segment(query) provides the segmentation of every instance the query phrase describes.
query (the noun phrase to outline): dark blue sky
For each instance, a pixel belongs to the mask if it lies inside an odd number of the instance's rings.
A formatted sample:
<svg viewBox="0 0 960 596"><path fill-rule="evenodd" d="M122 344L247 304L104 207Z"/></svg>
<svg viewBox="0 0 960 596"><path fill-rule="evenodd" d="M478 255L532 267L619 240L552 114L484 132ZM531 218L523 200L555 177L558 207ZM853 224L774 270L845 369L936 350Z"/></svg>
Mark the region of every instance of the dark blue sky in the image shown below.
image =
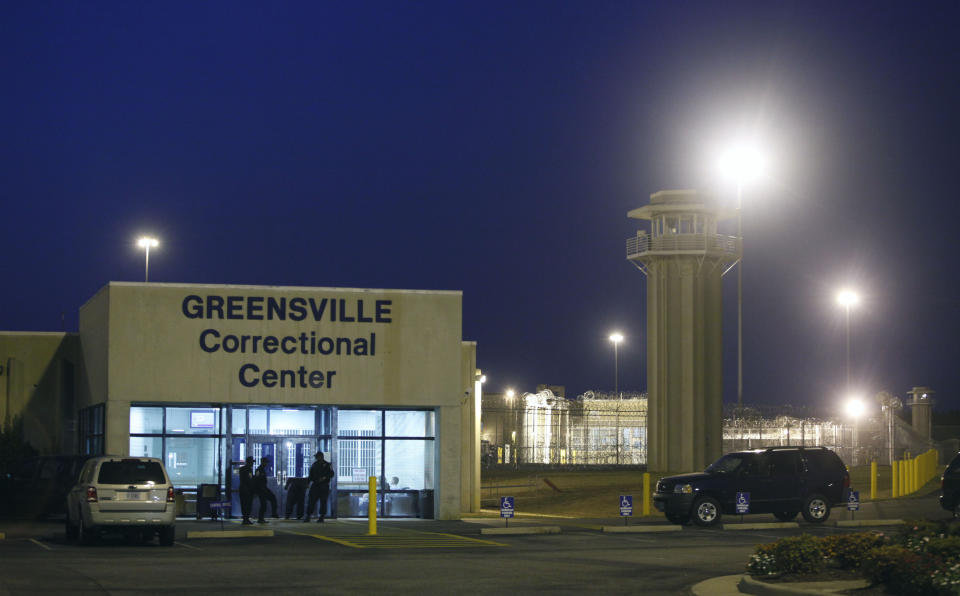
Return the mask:
<svg viewBox="0 0 960 596"><path fill-rule="evenodd" d="M853 377L866 396L927 385L937 390L938 407L960 408L960 306L956 263L957 175L960 153L960 53L955 37L957 2L231 2L227 3L7 2L0 9L3 90L0 94L0 233L2 288L0 330L45 330L76 329L78 307L106 282L142 280L144 255L132 243L141 232L152 232L163 242L151 255L151 281L463 290L464 338L479 341L479 361L493 390L546 383L567 385L569 395L613 386L613 349L606 336L616 327L629 337L621 347L620 387L645 390L645 279L624 257L624 241L637 227L625 214L662 188L701 188L727 192L712 170L713 153L722 141L748 131L764 140L775 163L769 178L745 190L744 353L745 403L829 405L844 386L843 318L833 296L842 283L857 286L865 302L852 313ZM728 275L725 401L735 401L735 285Z"/></svg>

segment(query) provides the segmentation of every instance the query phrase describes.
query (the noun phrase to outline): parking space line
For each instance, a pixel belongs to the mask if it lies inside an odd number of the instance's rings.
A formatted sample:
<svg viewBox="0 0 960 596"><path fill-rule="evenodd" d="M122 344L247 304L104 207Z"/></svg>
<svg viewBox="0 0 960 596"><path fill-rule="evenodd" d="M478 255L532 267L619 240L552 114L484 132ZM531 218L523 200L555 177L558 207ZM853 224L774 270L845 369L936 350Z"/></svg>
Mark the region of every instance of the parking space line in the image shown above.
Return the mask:
<svg viewBox="0 0 960 596"><path fill-rule="evenodd" d="M317 534L310 535L315 538L335 543L352 548L459 548L480 546L485 547L504 547L509 545L497 542L452 534L415 531L417 535L368 535L340 536L336 537Z"/></svg>
<svg viewBox="0 0 960 596"><path fill-rule="evenodd" d="M43 543L36 539L30 538L29 541L49 551L53 551L54 549L44 544Z"/></svg>
<svg viewBox="0 0 960 596"><path fill-rule="evenodd" d="M204 550L197 547L180 542L174 542L174 544L185 548L196 550Z"/></svg>

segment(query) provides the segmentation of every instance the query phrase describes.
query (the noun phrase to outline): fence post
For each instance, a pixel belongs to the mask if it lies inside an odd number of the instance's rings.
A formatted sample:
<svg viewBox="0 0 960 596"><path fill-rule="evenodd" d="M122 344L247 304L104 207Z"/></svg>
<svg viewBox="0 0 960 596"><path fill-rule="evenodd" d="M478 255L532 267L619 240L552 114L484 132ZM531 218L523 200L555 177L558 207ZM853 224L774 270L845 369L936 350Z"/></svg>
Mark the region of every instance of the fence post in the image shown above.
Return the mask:
<svg viewBox="0 0 960 596"><path fill-rule="evenodd" d="M644 492L642 514L645 516L649 516L651 511L650 502L652 498L650 490L650 476L649 472L644 472L643 477L643 494Z"/></svg>
<svg viewBox="0 0 960 596"><path fill-rule="evenodd" d="M877 460L876 462L875 460L871 462L870 471L870 500L877 500L878 465Z"/></svg>

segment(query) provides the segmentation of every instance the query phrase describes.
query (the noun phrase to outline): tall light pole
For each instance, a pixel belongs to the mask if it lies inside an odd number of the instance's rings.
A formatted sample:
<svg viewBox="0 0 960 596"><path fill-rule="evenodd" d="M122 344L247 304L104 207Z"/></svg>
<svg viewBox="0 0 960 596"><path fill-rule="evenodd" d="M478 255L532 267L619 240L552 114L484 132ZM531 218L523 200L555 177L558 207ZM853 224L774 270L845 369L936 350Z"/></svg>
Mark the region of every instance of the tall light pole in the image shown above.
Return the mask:
<svg viewBox="0 0 960 596"><path fill-rule="evenodd" d="M742 417L743 399L743 348L742 317L743 305L742 272L743 268L742 219L742 192L744 184L762 175L765 169L765 160L757 148L747 144L741 144L731 148L722 156L720 164L721 171L726 175L735 179L737 187L736 204L737 226L737 240L740 245L737 266L737 360L737 415Z"/></svg>
<svg viewBox="0 0 960 596"><path fill-rule="evenodd" d="M614 332L609 336L609 340L614 344L615 358L615 393L619 398L618 379L618 347L619 343L623 341L624 337L620 332Z"/></svg>
<svg viewBox="0 0 960 596"><path fill-rule="evenodd" d="M145 282L148 282L149 264L149 256L151 248L156 248L159 243L156 238L144 236L138 239L138 246L145 249Z"/></svg>
<svg viewBox="0 0 960 596"><path fill-rule="evenodd" d="M846 361L846 391L849 392L851 390L850 381L850 309L859 303L859 296L854 292L848 289L844 289L837 293L837 302L845 309Z"/></svg>

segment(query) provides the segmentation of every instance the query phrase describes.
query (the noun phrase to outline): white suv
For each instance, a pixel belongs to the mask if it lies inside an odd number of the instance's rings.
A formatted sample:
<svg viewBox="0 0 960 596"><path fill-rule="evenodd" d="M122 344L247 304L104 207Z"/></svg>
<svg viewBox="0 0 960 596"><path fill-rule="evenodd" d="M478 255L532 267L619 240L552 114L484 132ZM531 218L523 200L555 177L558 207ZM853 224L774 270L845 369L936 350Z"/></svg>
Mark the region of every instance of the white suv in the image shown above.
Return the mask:
<svg viewBox="0 0 960 596"><path fill-rule="evenodd" d="M175 533L175 504L174 489L160 459L144 457L98 456L87 461L81 471L77 482L67 495L66 535L68 540L78 539L85 544L94 543L102 529L115 528L138 534L144 540L152 539L154 533L158 534L160 544L166 546L173 545Z"/></svg>

